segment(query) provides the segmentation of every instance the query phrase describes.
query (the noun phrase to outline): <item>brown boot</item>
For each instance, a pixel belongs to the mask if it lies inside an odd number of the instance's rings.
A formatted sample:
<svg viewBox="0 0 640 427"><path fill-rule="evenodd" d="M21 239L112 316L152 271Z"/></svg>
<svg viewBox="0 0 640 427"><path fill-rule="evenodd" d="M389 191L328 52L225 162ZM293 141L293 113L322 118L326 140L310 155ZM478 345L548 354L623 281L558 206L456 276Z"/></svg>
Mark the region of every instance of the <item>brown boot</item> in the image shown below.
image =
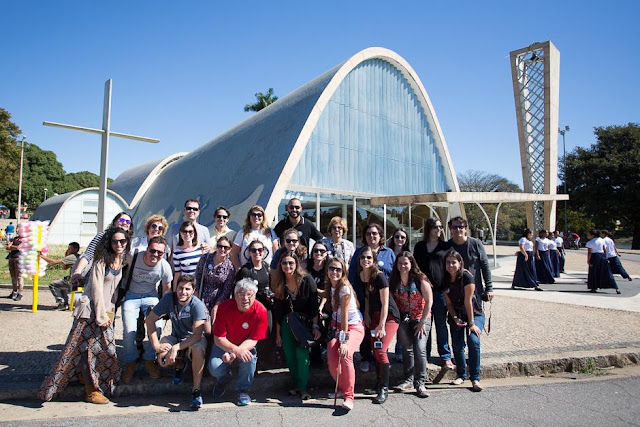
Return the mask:
<svg viewBox="0 0 640 427"><path fill-rule="evenodd" d="M145 361L145 369L151 379L157 379L161 377L161 375L160 371L158 367L154 361Z"/></svg>
<svg viewBox="0 0 640 427"><path fill-rule="evenodd" d="M85 385L85 400L90 403L97 404L105 404L109 403L109 399L107 398L101 393L92 385Z"/></svg>
<svg viewBox="0 0 640 427"><path fill-rule="evenodd" d="M128 383L132 381L137 367L137 362L131 362L126 365L122 376L122 380L124 383Z"/></svg>

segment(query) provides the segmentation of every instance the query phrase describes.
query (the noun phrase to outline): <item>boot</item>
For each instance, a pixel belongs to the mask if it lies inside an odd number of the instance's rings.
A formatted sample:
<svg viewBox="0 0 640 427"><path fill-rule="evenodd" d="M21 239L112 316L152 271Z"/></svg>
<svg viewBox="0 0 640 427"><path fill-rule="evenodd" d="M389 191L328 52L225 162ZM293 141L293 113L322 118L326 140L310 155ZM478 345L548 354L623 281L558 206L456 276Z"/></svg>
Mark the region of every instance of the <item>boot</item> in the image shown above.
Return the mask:
<svg viewBox="0 0 640 427"><path fill-rule="evenodd" d="M381 364L379 363L377 364L376 365L377 369L376 370L377 374L376 379L375 388L367 388L365 389L363 394L366 395L377 395L379 394L381 385L380 386L381 371L380 373L381 368Z"/></svg>
<svg viewBox="0 0 640 427"><path fill-rule="evenodd" d="M90 403L97 404L105 404L109 403L109 399L107 398L101 393L92 385L85 385L85 400Z"/></svg>
<svg viewBox="0 0 640 427"><path fill-rule="evenodd" d="M388 396L388 392L390 369L390 364L388 363L385 364L379 363L378 375L378 379L380 386L377 397L373 398L373 403L379 404L383 404L387 400Z"/></svg>
<svg viewBox="0 0 640 427"><path fill-rule="evenodd" d="M161 377L161 374L159 369L155 362L151 360L151 361L147 360L146 362L145 360L145 369L151 379L157 379Z"/></svg>
<svg viewBox="0 0 640 427"><path fill-rule="evenodd" d="M122 380L124 383L128 383L132 381L137 367L137 362L133 362L126 364L123 375L122 376Z"/></svg>

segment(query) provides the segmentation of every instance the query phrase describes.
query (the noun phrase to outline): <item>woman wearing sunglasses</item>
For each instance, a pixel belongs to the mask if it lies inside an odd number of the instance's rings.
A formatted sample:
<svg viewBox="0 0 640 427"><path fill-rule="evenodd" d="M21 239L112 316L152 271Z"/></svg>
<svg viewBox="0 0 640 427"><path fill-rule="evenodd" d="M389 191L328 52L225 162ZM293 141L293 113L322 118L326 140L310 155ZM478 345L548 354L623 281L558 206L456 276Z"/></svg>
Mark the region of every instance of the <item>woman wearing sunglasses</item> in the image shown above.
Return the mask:
<svg viewBox="0 0 640 427"><path fill-rule="evenodd" d="M231 243L228 237L222 235L217 241L214 252L201 257L196 268L195 276L196 280L196 284L194 295L204 302L207 309L210 313L212 325L215 321L218 305L225 300L230 298L234 287L236 271L229 258L231 247Z"/></svg>
<svg viewBox="0 0 640 427"><path fill-rule="evenodd" d="M63 390L71 381L81 377L85 388L85 400L90 403L105 404L110 401L103 394L112 394L119 376L119 365L117 359L113 324L115 307L114 302L122 272L123 259L128 250L130 239L126 230L116 227L111 227L104 233L95 250L95 261L86 287L82 296L75 305L73 314L74 318L73 325L63 349L51 372L46 378L39 392L39 397L44 401L50 401L55 394Z"/></svg>
<svg viewBox="0 0 640 427"><path fill-rule="evenodd" d="M264 262L270 263L273 255L279 247L279 240L274 231L268 227L268 224L264 209L258 205L254 205L248 210L242 230L238 232L234 240L232 249L231 258L235 268L238 269L248 261L248 257L246 251L250 243L255 240L260 240L268 251L266 250Z"/></svg>
<svg viewBox="0 0 640 427"><path fill-rule="evenodd" d="M301 267L304 271L307 266L307 260L308 251L307 247L302 244L300 240L300 236L298 230L292 228L285 231L282 235L284 241L282 247L277 250L274 255L270 265L271 270L278 268L278 261L282 254L291 252L295 253L299 260L301 260Z"/></svg>
<svg viewBox="0 0 640 427"><path fill-rule="evenodd" d="M173 256L174 275L173 288L175 290L179 279L181 275L195 275L197 265L204 251L198 245L197 229L192 221L186 221L181 224L179 231L179 237L178 244L175 248Z"/></svg>
<svg viewBox="0 0 640 427"><path fill-rule="evenodd" d="M275 299L274 312L274 322L276 326L276 335L275 342L277 347L282 347L291 376L296 388L289 390L290 395L300 394L303 401L312 398L307 391L309 375L309 349L296 341L288 320L286 316L293 311L311 330L315 341L321 337L318 324L318 297L316 284L312 277L301 268L300 260L294 252L285 252L279 259L278 266L272 272L272 279Z"/></svg>
<svg viewBox="0 0 640 427"><path fill-rule="evenodd" d="M408 234L405 228L401 227L395 231L392 237L388 240L387 244L389 249L393 250L396 257L402 252L409 251L409 243Z"/></svg>
<svg viewBox="0 0 640 427"><path fill-rule="evenodd" d="M146 250L150 239L157 236L164 236L168 227L165 217L161 215L152 215L147 220L145 224L145 235L136 237L132 239L131 244L130 253L133 254L137 250L140 252Z"/></svg>
<svg viewBox="0 0 640 427"><path fill-rule="evenodd" d="M227 226L230 219L230 213L225 207L221 206L215 210L213 217L214 221L214 228L211 234L210 243L214 249L219 238L224 236L228 238L231 243L235 237L235 232Z"/></svg>

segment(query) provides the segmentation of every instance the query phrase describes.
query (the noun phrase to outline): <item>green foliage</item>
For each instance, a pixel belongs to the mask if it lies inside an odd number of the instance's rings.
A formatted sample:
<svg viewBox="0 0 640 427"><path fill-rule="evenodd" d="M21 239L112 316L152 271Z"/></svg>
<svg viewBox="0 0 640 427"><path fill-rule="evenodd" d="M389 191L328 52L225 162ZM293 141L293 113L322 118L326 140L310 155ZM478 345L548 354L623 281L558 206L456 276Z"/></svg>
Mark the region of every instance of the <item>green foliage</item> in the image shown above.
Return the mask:
<svg viewBox="0 0 640 427"><path fill-rule="evenodd" d="M17 145L21 132L18 126L11 121L11 114L5 109L0 107L0 152L3 154L0 157L0 185L9 185L16 181L19 173L20 151Z"/></svg>
<svg viewBox="0 0 640 427"><path fill-rule="evenodd" d="M590 216L581 211L572 210L570 206L567 210L567 216L568 230L575 232L584 238L588 230L595 228L595 225ZM564 228L564 202L558 202L556 208L556 214L558 229Z"/></svg>
<svg viewBox="0 0 640 427"><path fill-rule="evenodd" d="M265 108L279 99L274 94L273 88L269 88L267 92L264 94L261 92L256 93L255 95L257 102L250 104L245 105L244 110L246 112L252 111L257 112Z"/></svg>
<svg viewBox="0 0 640 427"><path fill-rule="evenodd" d="M568 192L571 198L570 205L573 209L582 212L591 217L597 226L614 229L618 221L621 227L633 230L632 248L640 250L640 193L638 186L640 179L640 124L630 123L624 126L595 127L596 143L587 148L577 148L567 155L566 179Z"/></svg>
<svg viewBox="0 0 640 427"><path fill-rule="evenodd" d="M501 176L482 171L477 171L471 170L458 175L458 180L461 191L476 192L522 192L521 188L516 184ZM498 218L497 234L498 238L512 240L520 236L524 228L526 228L526 208L524 203L506 203L501 206ZM478 227L485 229L485 236L489 237L488 226L485 216L476 204L468 203L465 206L465 211L469 225L469 229L470 233L474 233ZM497 204L482 204L493 225Z"/></svg>

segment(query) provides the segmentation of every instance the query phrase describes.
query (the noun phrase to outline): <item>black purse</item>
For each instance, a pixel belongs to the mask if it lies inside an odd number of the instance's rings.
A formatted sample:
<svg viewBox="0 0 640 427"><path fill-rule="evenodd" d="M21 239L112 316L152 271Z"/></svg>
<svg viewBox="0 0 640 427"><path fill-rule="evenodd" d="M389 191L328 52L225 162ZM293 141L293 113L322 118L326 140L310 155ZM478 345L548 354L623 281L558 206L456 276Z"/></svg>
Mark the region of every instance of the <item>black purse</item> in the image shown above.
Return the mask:
<svg viewBox="0 0 640 427"><path fill-rule="evenodd" d="M127 276L126 281L120 281L117 291L117 297L115 303L114 302L115 308L115 313L122 304L129 289L133 271L138 254L137 248L134 253L133 258L131 265L127 267Z"/></svg>
<svg viewBox="0 0 640 427"><path fill-rule="evenodd" d="M293 306L290 297L288 297L291 310L291 312L286 315L285 318L296 341L298 347L306 349L310 347L315 342L311 330L311 319L306 315L302 313L293 312Z"/></svg>

